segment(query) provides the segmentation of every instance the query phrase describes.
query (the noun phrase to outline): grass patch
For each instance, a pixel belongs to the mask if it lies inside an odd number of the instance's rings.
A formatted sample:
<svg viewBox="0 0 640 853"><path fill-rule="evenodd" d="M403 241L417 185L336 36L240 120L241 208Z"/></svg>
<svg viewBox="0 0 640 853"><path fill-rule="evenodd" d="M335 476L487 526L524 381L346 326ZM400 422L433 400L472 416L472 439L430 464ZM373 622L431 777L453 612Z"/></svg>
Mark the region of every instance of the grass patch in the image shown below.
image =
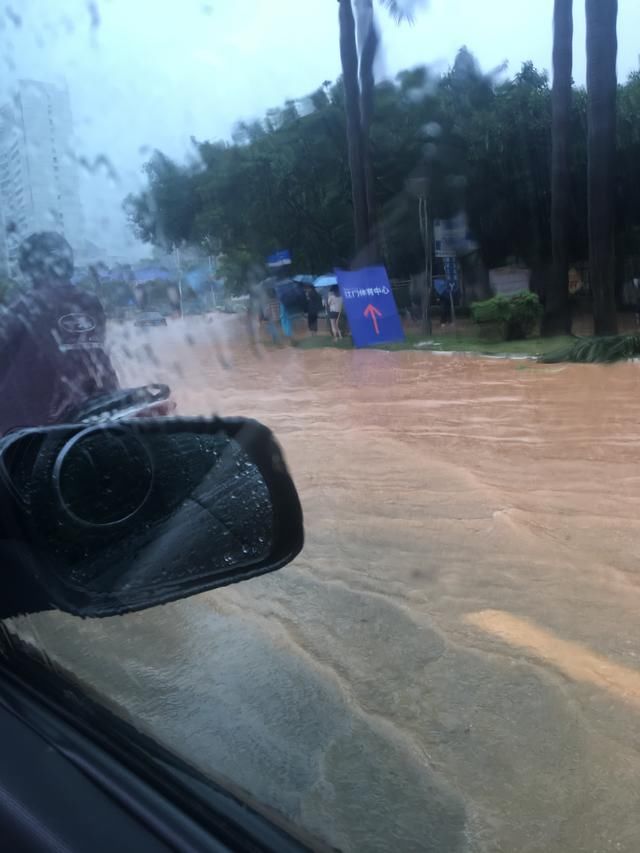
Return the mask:
<svg viewBox="0 0 640 853"><path fill-rule="evenodd" d="M404 342L385 344L373 348L394 351L409 350L459 352L472 352L489 355L526 355L538 357L567 347L576 340L569 336L564 336L549 338L529 338L524 340L489 342L476 335L461 333L452 333L436 335L428 337L420 333L408 333ZM329 335L319 335L302 339L298 343L299 349L317 349L325 347L339 349L352 349L353 345L350 337L334 343ZM425 342L429 342L429 346L417 346Z"/></svg>
<svg viewBox="0 0 640 853"><path fill-rule="evenodd" d="M334 342L332 336L325 334L326 335L318 334L320 335L306 337L298 340L297 345L299 349L318 349L323 348L346 349L354 349L351 337L346 337L338 341Z"/></svg>

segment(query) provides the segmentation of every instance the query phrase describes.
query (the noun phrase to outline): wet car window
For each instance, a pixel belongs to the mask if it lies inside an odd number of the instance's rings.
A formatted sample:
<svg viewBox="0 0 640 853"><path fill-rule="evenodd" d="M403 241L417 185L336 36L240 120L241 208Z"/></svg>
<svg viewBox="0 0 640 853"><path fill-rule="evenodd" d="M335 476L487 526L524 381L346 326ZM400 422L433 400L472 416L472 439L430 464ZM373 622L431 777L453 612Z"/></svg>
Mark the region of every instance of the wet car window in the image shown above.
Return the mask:
<svg viewBox="0 0 640 853"><path fill-rule="evenodd" d="M245 416L269 426L281 446L305 512L303 552L277 571L140 611L89 620L55 610L13 618L8 625L109 706L209 776L227 783L324 843L343 851L635 851L639 849L637 724L640 711L638 390L640 346L640 83L637 40L640 12L633 0L451 2L278 0L231 4L58 0L51 4L1 4L3 78L0 114L0 432L69 423L108 424L131 416ZM249 483L233 559L266 554L277 526L267 486ZM219 493L226 520L209 543L192 544L196 521L171 529L179 551L198 560L231 531L239 516ZM137 507L135 487L114 504L109 458L101 457L95 488L106 493L100 524ZM174 455L161 471L143 459L144 475L169 494L183 468ZM74 578L83 577L83 539L74 552ZM86 512L86 494L74 495L76 516Z"/></svg>

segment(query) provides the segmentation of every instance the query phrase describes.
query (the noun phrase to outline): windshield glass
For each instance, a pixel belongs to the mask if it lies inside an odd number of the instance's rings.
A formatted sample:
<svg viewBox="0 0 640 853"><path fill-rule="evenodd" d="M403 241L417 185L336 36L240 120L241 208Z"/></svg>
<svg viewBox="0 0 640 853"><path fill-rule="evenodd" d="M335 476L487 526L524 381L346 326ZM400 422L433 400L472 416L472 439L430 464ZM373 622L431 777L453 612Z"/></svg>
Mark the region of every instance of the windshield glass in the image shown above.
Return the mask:
<svg viewBox="0 0 640 853"><path fill-rule="evenodd" d="M445 2L277 0L233 4L58 0L49 4L3 5L0 143L0 430L136 416L246 416L267 425L280 443L304 511L305 545L298 557L275 572L136 612L88 620L55 609L12 619L9 627L145 732L215 780L223 780L328 845L344 851L637 851L640 847L637 729L640 706L639 552L640 470L635 455L640 414L640 83L637 40L640 12L634 0ZM196 562L220 544L198 539L194 517L171 531L180 552ZM266 554L277 512L268 508L241 522L260 539L254 554ZM182 469L177 457L161 471L144 468L168 493ZM147 400L117 394L152 383L162 389ZM115 489L104 454L95 490Z"/></svg>

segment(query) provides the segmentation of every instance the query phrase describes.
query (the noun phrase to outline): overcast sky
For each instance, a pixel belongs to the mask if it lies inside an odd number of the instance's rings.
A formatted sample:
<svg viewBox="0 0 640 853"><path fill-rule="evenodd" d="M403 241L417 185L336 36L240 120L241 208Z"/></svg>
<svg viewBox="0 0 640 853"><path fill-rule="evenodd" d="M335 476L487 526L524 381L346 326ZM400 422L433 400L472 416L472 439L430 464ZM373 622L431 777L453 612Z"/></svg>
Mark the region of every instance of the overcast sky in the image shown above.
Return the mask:
<svg viewBox="0 0 640 853"><path fill-rule="evenodd" d="M109 158L118 178L110 178L104 165L83 176L82 187L88 236L111 249L123 248L126 232L118 204L126 193L141 186L140 167L154 147L180 158L188 155L190 136L205 139L228 137L236 120L262 116L267 109L306 94L339 74L337 0L87 0L17 0L3 8L2 31L5 87L24 77L69 85L79 153L92 163L102 154ZM430 0L411 26L394 24L382 10L379 15L383 37L383 73L390 76L401 69L425 62L446 70L460 45L468 45L486 71L508 61L511 73L529 58L540 68L551 69L552 0ZM624 78L640 64L640 3L636 0L619 0L619 77ZM585 82L584 3L576 0L574 76L578 82Z"/></svg>

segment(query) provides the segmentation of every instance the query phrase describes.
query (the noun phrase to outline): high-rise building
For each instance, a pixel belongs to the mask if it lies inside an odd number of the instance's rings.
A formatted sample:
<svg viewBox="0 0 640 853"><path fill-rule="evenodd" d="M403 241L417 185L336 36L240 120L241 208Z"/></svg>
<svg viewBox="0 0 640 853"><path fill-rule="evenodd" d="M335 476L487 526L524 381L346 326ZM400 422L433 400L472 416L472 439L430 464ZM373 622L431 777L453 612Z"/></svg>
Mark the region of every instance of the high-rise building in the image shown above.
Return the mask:
<svg viewBox="0 0 640 853"><path fill-rule="evenodd" d="M76 164L72 148L73 123L68 92L64 88L25 79L19 83L12 102L0 108L0 195L2 236L0 240L0 262L9 274L15 274L17 251L20 242L34 231L53 230L63 234L75 249L83 243L83 225Z"/></svg>

